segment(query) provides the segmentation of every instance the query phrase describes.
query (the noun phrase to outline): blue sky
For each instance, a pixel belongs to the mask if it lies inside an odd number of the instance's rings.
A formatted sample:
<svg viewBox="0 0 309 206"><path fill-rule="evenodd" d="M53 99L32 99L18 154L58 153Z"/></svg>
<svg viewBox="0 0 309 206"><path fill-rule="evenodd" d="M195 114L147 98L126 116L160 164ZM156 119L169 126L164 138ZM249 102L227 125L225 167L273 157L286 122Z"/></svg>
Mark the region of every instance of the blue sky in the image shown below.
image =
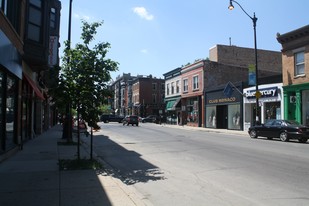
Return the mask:
<svg viewBox="0 0 309 206"><path fill-rule="evenodd" d="M234 10L228 10L229 0L194 0L190 1L168 0L114 0L110 1L100 0L73 0L72 7L72 33L71 40L73 46L80 41L81 27L81 19L91 22L105 21L99 29L95 41L102 42L108 42L112 45L107 57L119 63L119 71L111 73L113 79L124 73L131 73L131 75L152 75L158 78L163 78L163 74L195 60L208 57L210 48L217 44L229 45L231 40L231 45L254 48L253 27L252 20L244 13L238 5L234 3ZM281 0L237 0L250 16L255 12L257 19L257 49L280 51L281 46L276 39L277 32L283 34L309 24L308 8L309 4L308 0L285 1ZM68 24L69 0L62 0L60 45L68 38ZM62 56L62 47L59 54Z"/></svg>

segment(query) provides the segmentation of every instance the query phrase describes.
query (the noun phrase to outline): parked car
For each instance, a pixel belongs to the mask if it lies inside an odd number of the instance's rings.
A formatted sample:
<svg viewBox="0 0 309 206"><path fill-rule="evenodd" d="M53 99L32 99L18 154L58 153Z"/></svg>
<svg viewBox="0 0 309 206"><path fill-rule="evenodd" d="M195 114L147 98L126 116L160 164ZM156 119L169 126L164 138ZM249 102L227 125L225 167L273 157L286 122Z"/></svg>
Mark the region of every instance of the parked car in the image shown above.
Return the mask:
<svg viewBox="0 0 309 206"><path fill-rule="evenodd" d="M115 115L107 114L103 114L102 116L101 114L100 121L101 121L105 123L112 122L116 122L121 123L124 118L123 116Z"/></svg>
<svg viewBox="0 0 309 206"><path fill-rule="evenodd" d="M157 115L150 115L144 118L142 118L142 122L144 123L147 122L158 123L159 121L159 116Z"/></svg>
<svg viewBox="0 0 309 206"><path fill-rule="evenodd" d="M269 120L264 124L253 126L249 128L248 132L251 138L256 138L259 136L267 137L268 139L277 138L285 142L290 140L288 139L296 139L300 142L303 143L307 142L307 141L309 137L309 127L302 125L295 121L287 120Z"/></svg>
<svg viewBox="0 0 309 206"><path fill-rule="evenodd" d="M139 117L135 115L130 115L126 116L123 120L123 125L127 125L131 124L132 126L134 125L138 126L139 122Z"/></svg>

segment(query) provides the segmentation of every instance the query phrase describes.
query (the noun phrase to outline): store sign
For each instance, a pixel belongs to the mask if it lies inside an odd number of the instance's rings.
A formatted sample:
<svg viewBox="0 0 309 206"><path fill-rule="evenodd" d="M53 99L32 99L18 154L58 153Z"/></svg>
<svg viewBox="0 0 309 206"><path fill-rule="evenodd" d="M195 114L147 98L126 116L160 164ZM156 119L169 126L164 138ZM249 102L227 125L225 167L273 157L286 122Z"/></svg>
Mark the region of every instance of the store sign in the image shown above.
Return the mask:
<svg viewBox="0 0 309 206"><path fill-rule="evenodd" d="M227 103L236 102L236 97L230 97L228 98L224 98L210 99L208 100L208 104L218 104Z"/></svg>
<svg viewBox="0 0 309 206"><path fill-rule="evenodd" d="M261 94L261 98L270 97L277 97L278 95L278 87L273 87L269 88L259 89L259 91ZM251 99L256 98L256 90L250 90L246 92L245 95L248 99Z"/></svg>
<svg viewBox="0 0 309 206"><path fill-rule="evenodd" d="M48 62L49 66L53 66L57 64L58 54L58 37L56 36L50 36L49 45L49 51Z"/></svg>

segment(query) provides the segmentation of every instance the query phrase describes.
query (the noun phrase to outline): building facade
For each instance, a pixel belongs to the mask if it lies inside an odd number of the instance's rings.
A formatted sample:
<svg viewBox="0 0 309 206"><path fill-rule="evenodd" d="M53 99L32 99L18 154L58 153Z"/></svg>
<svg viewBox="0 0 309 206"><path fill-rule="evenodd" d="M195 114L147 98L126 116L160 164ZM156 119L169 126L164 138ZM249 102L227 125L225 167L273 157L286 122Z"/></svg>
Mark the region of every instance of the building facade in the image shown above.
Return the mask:
<svg viewBox="0 0 309 206"><path fill-rule="evenodd" d="M305 125L309 126L309 24L303 27L289 32L281 35L279 33L277 37L278 42L282 45L282 67L284 106L285 106L284 113L284 119L295 120Z"/></svg>
<svg viewBox="0 0 309 206"><path fill-rule="evenodd" d="M53 39L53 47L50 47L50 38L51 34L59 38L59 28L61 4L59 0L1 0L0 5L0 86L0 99L0 160L5 158L6 154L11 151L16 150L17 146L22 147L23 143L44 131L44 124L46 129L52 124L50 107L46 107L49 103L46 91L48 87L47 81L44 77L44 72L49 70L54 66L58 66L58 52L59 44L58 39ZM54 61L49 64L48 57Z"/></svg>
<svg viewBox="0 0 309 206"><path fill-rule="evenodd" d="M133 105L132 100L132 81L137 77L131 75L130 73L123 73L123 75L122 76L118 76L115 81L111 84L111 88L113 95L113 96L110 100L112 113L117 114L123 116L130 114L132 114Z"/></svg>
<svg viewBox="0 0 309 206"><path fill-rule="evenodd" d="M272 84L265 84L259 85L259 90L261 93L261 97L259 98L259 102L261 113L261 122L262 124L266 123L268 119L282 119L283 117L284 106L283 101L283 92L282 83L274 83ZM255 104L255 94L256 90L255 86L253 87L249 87L244 90L244 95L243 99L244 105L244 118L243 116L244 122L244 130L247 131L250 126L253 119L255 115L255 110L252 110Z"/></svg>
<svg viewBox="0 0 309 206"><path fill-rule="evenodd" d="M248 84L249 72L249 68L255 60L254 49L233 46L217 45L210 49L209 60L205 62L204 74L205 96L205 117L204 121L206 127L226 129L230 129L243 130L243 125L244 121L243 114L243 88L250 87ZM281 75L281 57L280 52L262 50L258 50L258 62L259 80L261 84L266 77L271 77L275 75ZM255 105L255 98L253 98L249 109L248 107L245 113L254 114L256 110ZM251 115L249 119L245 120L253 124L255 119ZM232 92L225 92L227 88ZM260 108L258 108L258 112L260 112Z"/></svg>
<svg viewBox="0 0 309 206"><path fill-rule="evenodd" d="M163 74L165 81L165 97L166 111L165 109L166 117L166 123L169 124L180 124L181 120L181 91L182 86L181 73L181 68L177 68L175 69L164 74Z"/></svg>
<svg viewBox="0 0 309 206"><path fill-rule="evenodd" d="M181 95L181 107L180 124L187 124L188 126L203 127L204 125L204 94L204 70L205 60L199 60L192 64L182 67L181 72L181 80L182 84Z"/></svg>
<svg viewBox="0 0 309 206"><path fill-rule="evenodd" d="M150 115L156 115L165 116L165 108L164 97L165 97L164 93L165 89L164 80L156 78L151 75L147 76L138 75L132 82L132 101L133 105L132 114L137 115L143 117Z"/></svg>

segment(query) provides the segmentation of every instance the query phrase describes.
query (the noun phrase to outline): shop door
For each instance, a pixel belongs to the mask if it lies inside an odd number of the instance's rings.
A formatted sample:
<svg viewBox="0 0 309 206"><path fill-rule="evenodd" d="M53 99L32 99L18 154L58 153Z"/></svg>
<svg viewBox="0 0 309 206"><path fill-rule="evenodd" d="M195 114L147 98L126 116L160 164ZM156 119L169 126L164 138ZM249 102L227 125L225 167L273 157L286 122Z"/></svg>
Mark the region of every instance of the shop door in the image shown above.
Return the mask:
<svg viewBox="0 0 309 206"><path fill-rule="evenodd" d="M227 105L220 105L218 106L217 107L217 128L220 129L227 129L228 114L227 107L228 109Z"/></svg>

